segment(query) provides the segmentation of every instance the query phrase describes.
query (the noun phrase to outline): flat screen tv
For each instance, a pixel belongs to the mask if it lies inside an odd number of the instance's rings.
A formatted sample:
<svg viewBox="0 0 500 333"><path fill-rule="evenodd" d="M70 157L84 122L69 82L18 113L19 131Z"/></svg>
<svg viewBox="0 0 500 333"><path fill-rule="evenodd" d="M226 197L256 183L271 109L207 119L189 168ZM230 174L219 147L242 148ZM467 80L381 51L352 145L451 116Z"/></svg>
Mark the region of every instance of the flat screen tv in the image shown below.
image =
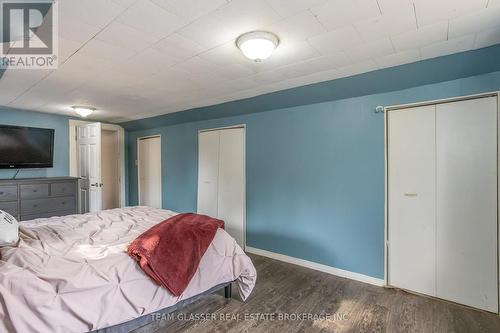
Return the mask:
<svg viewBox="0 0 500 333"><path fill-rule="evenodd" d="M53 167L54 133L54 129L49 129L0 125L0 169L38 168L49 168Z"/></svg>

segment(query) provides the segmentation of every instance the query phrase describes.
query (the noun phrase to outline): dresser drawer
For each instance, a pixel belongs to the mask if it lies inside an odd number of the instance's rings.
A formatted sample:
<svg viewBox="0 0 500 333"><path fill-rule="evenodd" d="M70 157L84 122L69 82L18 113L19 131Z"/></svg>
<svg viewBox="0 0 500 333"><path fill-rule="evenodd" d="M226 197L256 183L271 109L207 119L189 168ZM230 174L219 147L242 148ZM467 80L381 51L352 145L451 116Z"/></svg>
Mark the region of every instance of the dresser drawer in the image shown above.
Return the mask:
<svg viewBox="0 0 500 333"><path fill-rule="evenodd" d="M17 187L16 185L2 185L4 186L0 186L0 201L10 201L17 200L18 196L18 192Z"/></svg>
<svg viewBox="0 0 500 333"><path fill-rule="evenodd" d="M21 203L21 216L28 215L37 214L46 212L50 212L71 210L75 210L76 206L76 200L74 196L72 197L65 197L49 198L39 199L23 200Z"/></svg>
<svg viewBox="0 0 500 333"><path fill-rule="evenodd" d="M28 184L24 185L20 185L20 193L21 199L42 198L48 197L49 195L49 184Z"/></svg>
<svg viewBox="0 0 500 333"><path fill-rule="evenodd" d="M71 196L75 195L76 190L75 187L75 183L52 183L50 186L50 195L53 196Z"/></svg>
<svg viewBox="0 0 500 333"><path fill-rule="evenodd" d="M16 201L14 202L0 202L0 210L2 210L8 213L13 216L17 219L18 215L18 202Z"/></svg>
<svg viewBox="0 0 500 333"><path fill-rule="evenodd" d="M72 210L68 210L64 211L60 211L43 213L42 213L30 215L22 215L20 219L20 221L27 221L40 218L48 218L58 216L64 216L76 214L76 211Z"/></svg>

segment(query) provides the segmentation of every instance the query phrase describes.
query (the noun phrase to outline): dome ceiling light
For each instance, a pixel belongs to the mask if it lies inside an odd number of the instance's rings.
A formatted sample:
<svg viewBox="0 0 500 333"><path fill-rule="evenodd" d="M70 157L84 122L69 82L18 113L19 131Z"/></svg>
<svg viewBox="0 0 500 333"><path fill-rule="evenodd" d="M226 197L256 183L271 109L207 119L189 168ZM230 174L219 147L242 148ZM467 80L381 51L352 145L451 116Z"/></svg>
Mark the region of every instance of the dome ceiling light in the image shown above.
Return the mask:
<svg viewBox="0 0 500 333"><path fill-rule="evenodd" d="M84 118L92 114L96 109L92 107L82 106L72 106L72 109L80 116Z"/></svg>
<svg viewBox="0 0 500 333"><path fill-rule="evenodd" d="M237 46L246 57L256 62L259 62L269 57L277 47L279 44L279 38L274 34L270 32L262 31L254 31L243 34L237 38L236 43Z"/></svg>

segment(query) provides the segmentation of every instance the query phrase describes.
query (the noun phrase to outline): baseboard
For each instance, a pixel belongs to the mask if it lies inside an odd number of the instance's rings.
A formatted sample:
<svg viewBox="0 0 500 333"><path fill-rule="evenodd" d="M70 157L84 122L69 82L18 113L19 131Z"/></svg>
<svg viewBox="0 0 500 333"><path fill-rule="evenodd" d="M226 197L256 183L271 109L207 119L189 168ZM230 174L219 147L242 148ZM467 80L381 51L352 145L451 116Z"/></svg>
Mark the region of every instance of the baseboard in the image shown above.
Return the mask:
<svg viewBox="0 0 500 333"><path fill-rule="evenodd" d="M350 279L369 284L379 286L384 286L385 283L383 279L376 278L361 274L313 262L289 256L268 251L247 246L244 250L250 253L270 258L304 267L323 272L331 274L337 276Z"/></svg>

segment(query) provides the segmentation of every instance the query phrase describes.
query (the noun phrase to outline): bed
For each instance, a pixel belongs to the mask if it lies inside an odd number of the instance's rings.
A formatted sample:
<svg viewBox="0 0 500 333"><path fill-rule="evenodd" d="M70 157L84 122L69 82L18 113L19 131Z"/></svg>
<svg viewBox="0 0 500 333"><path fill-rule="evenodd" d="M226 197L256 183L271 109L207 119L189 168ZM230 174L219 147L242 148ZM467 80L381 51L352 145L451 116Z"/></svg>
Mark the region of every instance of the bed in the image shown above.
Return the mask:
<svg viewBox="0 0 500 333"><path fill-rule="evenodd" d="M177 297L155 283L142 271L140 267L126 252L127 245L139 235L154 225L176 214L172 211L142 207L129 207L94 213L25 221L20 228L20 240L17 247L0 247L0 332L86 332L90 331L121 332L146 324L151 313L167 313L193 301L205 294L228 286L234 281L242 299L247 299L255 284L256 272L250 259L223 229L218 230L211 244L203 256L198 269L185 291Z"/></svg>

